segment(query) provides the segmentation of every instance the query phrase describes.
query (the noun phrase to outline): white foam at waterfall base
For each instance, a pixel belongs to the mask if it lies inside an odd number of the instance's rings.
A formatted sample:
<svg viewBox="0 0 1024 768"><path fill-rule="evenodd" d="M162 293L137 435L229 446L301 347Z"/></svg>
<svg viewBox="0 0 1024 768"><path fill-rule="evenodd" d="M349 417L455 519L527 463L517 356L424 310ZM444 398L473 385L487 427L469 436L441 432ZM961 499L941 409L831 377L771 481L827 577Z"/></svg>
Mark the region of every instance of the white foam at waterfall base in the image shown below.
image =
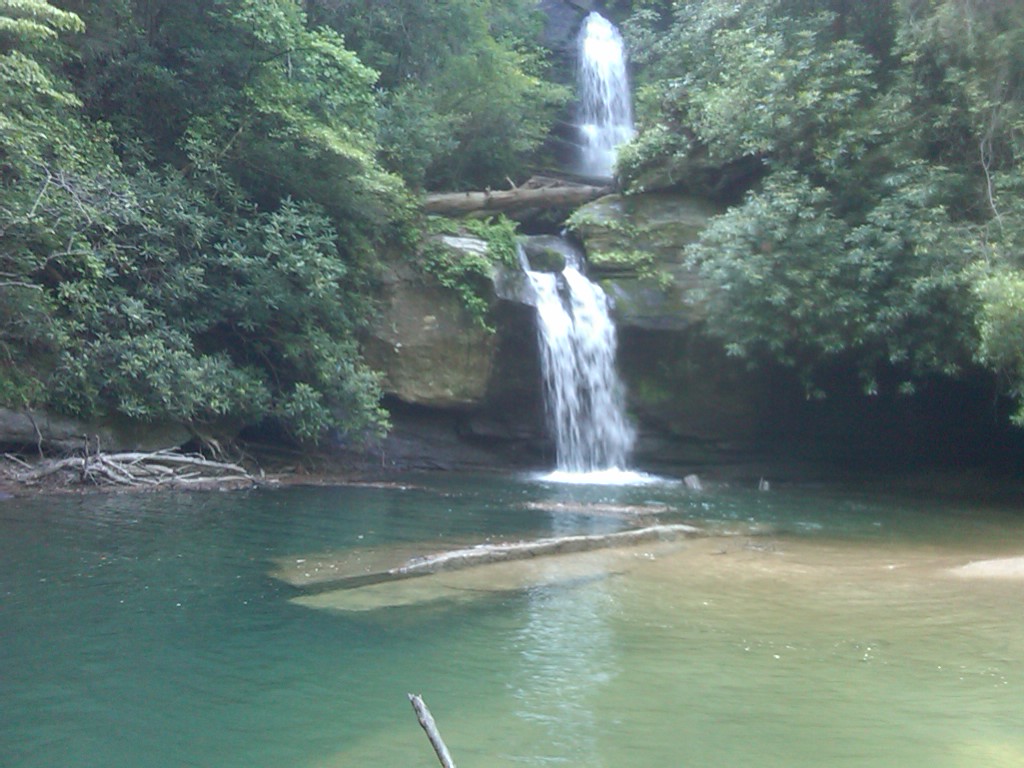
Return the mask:
<svg viewBox="0 0 1024 768"><path fill-rule="evenodd" d="M605 486L638 486L679 484L680 481L634 470L618 468L611 468L586 472L575 472L560 470L535 475L534 479L539 482L557 484Z"/></svg>
<svg viewBox="0 0 1024 768"><path fill-rule="evenodd" d="M579 71L579 106L577 120L581 151L580 172L585 175L608 178L612 177L618 147L632 139L634 132L630 90L623 39L612 23L595 11L587 16L581 29L578 41Z"/></svg>

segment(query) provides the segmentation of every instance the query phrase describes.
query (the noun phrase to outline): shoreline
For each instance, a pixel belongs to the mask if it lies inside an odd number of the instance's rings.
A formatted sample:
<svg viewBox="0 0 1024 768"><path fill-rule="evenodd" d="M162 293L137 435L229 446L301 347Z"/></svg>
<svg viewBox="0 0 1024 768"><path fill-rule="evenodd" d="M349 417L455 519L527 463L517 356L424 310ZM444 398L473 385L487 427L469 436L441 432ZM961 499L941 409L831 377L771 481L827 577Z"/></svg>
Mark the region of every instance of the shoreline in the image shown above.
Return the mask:
<svg viewBox="0 0 1024 768"><path fill-rule="evenodd" d="M358 485L383 486L405 485L402 480L416 474L517 473L532 471L519 466L454 466L442 469L395 466L372 466L364 457L349 453L331 454L319 452L272 452L244 445L238 464L244 467L245 477L214 478L190 478L185 482L168 481L150 485L142 483L131 485L90 482L73 476L74 472L59 472L29 483L19 476L56 459L20 456L10 453L0 454L0 501L45 496L166 492L170 491L229 492L264 488L353 486ZM910 495L979 502L1024 502L1024 476L1005 468L985 466L970 467L952 466L879 467L769 459L758 461L683 467L667 474L665 468L637 469L681 482L686 475L698 475L706 493L729 488L757 488L762 480L769 481L769 493L826 487L876 494ZM536 467L535 472L550 471L550 467Z"/></svg>

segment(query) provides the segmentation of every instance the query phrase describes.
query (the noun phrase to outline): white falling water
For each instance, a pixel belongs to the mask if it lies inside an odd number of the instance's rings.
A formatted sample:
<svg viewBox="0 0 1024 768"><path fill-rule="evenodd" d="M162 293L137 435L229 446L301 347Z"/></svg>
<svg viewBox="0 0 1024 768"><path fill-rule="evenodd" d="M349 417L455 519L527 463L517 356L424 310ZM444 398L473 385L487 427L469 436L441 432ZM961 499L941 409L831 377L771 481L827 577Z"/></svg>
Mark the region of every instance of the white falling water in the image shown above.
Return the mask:
<svg viewBox="0 0 1024 768"><path fill-rule="evenodd" d="M562 275L530 271L524 257L524 265L536 293L542 368L547 410L556 441L558 474L591 476L600 472L623 473L634 443L634 431L625 414L623 389L615 368L617 341L615 327L609 315L607 298L602 289L582 275L579 255L566 242L567 262Z"/></svg>
<svg viewBox="0 0 1024 768"><path fill-rule="evenodd" d="M613 24L598 13L592 12L586 18L579 34L579 103L578 123L581 147L581 173L590 176L608 178L612 177L618 147L632 138L634 134L631 98L623 39Z"/></svg>

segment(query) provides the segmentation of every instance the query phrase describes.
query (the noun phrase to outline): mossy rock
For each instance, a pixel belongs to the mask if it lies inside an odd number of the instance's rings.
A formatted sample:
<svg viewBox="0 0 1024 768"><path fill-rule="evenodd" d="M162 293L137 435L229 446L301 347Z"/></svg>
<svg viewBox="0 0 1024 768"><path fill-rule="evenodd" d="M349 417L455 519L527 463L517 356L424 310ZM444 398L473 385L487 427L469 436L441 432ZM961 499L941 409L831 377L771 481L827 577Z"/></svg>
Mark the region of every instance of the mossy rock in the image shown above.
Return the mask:
<svg viewBox="0 0 1024 768"><path fill-rule="evenodd" d="M522 239L524 251L531 270L539 272L561 273L566 265L566 256L564 247L560 247L563 239L552 236L535 236Z"/></svg>
<svg viewBox="0 0 1024 768"><path fill-rule="evenodd" d="M707 338L698 326L685 333L627 329L620 336L619 366L627 387L630 411L644 424L674 438L723 445L751 444L756 437L758 426L757 407L764 397L759 379L751 373L742 362L727 356L720 344Z"/></svg>
<svg viewBox="0 0 1024 768"><path fill-rule="evenodd" d="M673 194L645 194L641 195L610 195L581 207L570 220L570 225L585 246L590 276L598 281L612 300L615 319L621 325L657 330L684 330L704 320L703 286L695 273L685 266L685 247L697 240L711 218L722 211L719 206L699 198Z"/></svg>
<svg viewBox="0 0 1024 768"><path fill-rule="evenodd" d="M638 194L671 193L693 196L723 204L730 205L739 203L746 192L753 188L766 173L767 167L760 158L748 156L726 163L714 162L707 157L706 150L699 150L688 155L660 158L657 163L630 170L624 180L625 186L630 192Z"/></svg>
<svg viewBox="0 0 1024 768"><path fill-rule="evenodd" d="M621 254L646 254L655 266L669 267L681 264L686 246L696 241L712 217L722 212L722 208L703 199L673 194L644 194L640 195L608 195L579 208L570 219L570 226L584 244L591 267L598 272L604 263L617 272L621 270Z"/></svg>
<svg viewBox="0 0 1024 768"><path fill-rule="evenodd" d="M667 287L661 279L630 276L610 276L597 281L611 301L611 313L617 325L650 330L664 330L683 331L706 320L704 303L699 292L688 290L676 282Z"/></svg>

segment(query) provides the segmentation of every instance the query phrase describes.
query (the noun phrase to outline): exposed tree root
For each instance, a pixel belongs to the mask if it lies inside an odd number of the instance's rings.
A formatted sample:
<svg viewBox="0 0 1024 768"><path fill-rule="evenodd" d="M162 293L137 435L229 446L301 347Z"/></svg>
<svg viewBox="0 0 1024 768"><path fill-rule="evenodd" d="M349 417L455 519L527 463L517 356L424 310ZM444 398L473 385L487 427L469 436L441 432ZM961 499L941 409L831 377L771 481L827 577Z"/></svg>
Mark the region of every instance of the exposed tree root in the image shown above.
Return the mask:
<svg viewBox="0 0 1024 768"><path fill-rule="evenodd" d="M167 450L154 452L89 453L79 456L41 461L31 466L19 461L19 470L12 474L15 480L25 485L35 485L50 480L60 479L64 484L134 487L194 487L202 485L236 485L256 482L257 478L243 467L234 463L210 460L200 455Z"/></svg>

